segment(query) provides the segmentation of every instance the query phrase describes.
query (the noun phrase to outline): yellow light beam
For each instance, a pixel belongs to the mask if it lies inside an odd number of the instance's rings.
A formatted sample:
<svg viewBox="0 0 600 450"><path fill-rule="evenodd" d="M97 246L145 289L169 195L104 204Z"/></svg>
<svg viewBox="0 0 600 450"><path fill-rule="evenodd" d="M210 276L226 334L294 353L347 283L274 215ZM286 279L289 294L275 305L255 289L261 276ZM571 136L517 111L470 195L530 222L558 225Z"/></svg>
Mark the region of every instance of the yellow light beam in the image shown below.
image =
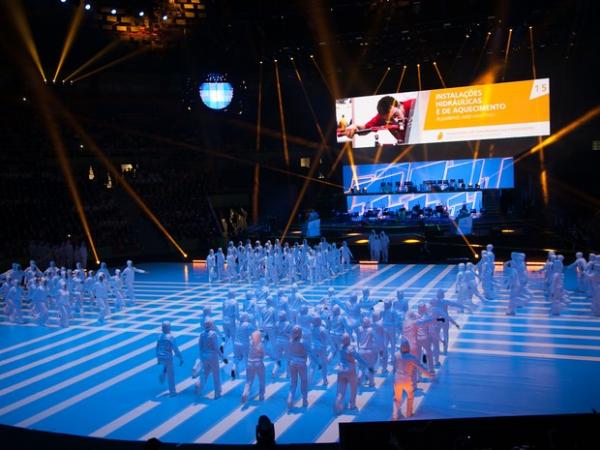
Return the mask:
<svg viewBox="0 0 600 450"><path fill-rule="evenodd" d="M258 98L256 132L256 143L255 149L257 153L260 151L261 138L262 102L263 76L263 66L262 61L259 64ZM257 160L254 166L253 183L252 206L252 217L253 223L255 226L258 222L259 194L260 182L260 165Z"/></svg>
<svg viewBox="0 0 600 450"><path fill-rule="evenodd" d="M134 51L101 66L78 77L71 80L73 82L77 82L89 77L100 72L123 62L141 54L149 50L149 47L142 47Z"/></svg>
<svg viewBox="0 0 600 450"><path fill-rule="evenodd" d="M83 206L77 187L67 156L67 151L60 135L59 127L55 118L50 111L48 99L44 98L39 98L40 108L45 125L53 148L56 154L62 172L67 184L68 189L86 236L96 262L99 263L99 258Z"/></svg>
<svg viewBox="0 0 600 450"><path fill-rule="evenodd" d="M404 79L407 67L408 66L404 65L398 82L396 88L395 92L399 94L400 90L403 80Z"/></svg>
<svg viewBox="0 0 600 450"><path fill-rule="evenodd" d="M319 166L319 162L322 156L325 146L324 144L315 154L311 162L308 177L304 182L302 187L297 197L293 208L285 227L281 237L281 242L284 241L291 226L298 213L298 210L301 204L307 189L310 183L310 179L313 178Z"/></svg>
<svg viewBox="0 0 600 450"><path fill-rule="evenodd" d="M321 140L321 145L327 146L327 142L311 102L307 92L304 85L302 78L299 72L295 62L293 58L290 58L295 74L299 83L308 107L312 116L314 123L318 133Z"/></svg>
<svg viewBox="0 0 600 450"><path fill-rule="evenodd" d="M335 98L335 96L330 85L329 84L316 60L315 56L314 55L310 55L310 59L318 72L323 82L327 88L327 89L332 97Z"/></svg>
<svg viewBox="0 0 600 450"><path fill-rule="evenodd" d="M64 79L65 83L70 80L82 71L108 53L119 44L120 40L114 40L104 47L94 55L88 60L66 77Z"/></svg>
<svg viewBox="0 0 600 450"><path fill-rule="evenodd" d="M276 81L278 100L279 113L280 119L282 138L284 156L284 160L286 167L290 168L290 162L288 145L286 133L285 119L284 114L282 98L281 91L281 87L280 78L277 60L275 58L274 62Z"/></svg>
<svg viewBox="0 0 600 450"><path fill-rule="evenodd" d="M321 145L312 159L308 177L313 178L320 165L320 160L325 149L327 149L327 142L321 128L307 93L301 77L293 58L290 58L297 77L314 120L316 127L321 139ZM305 195L307 189L310 183L310 179L306 179L303 184L287 222L282 235L281 240L282 242L284 240L296 216Z"/></svg>
<svg viewBox="0 0 600 450"><path fill-rule="evenodd" d="M351 145L349 145L347 149L347 154L352 173L352 182L357 188L359 185L356 166L354 158L353 149Z"/></svg>
<svg viewBox="0 0 600 450"><path fill-rule="evenodd" d="M23 41L29 54L33 61L43 81L47 80L31 31L25 12L23 8L22 2L18 1L6 2L5 8L11 18Z"/></svg>
<svg viewBox="0 0 600 450"><path fill-rule="evenodd" d="M101 161L110 173L114 180L118 180L127 193L164 235L179 252L185 258L187 258L187 254L166 229L152 211L146 205L140 197L125 179L121 177L120 171L116 168L105 154L83 128L75 117L63 106L57 102L55 102L58 106L65 119L74 131L78 134L85 144Z"/></svg>
<svg viewBox="0 0 600 450"><path fill-rule="evenodd" d="M488 31L485 38L484 43L480 51L476 64L474 68L473 73L471 78L475 78L475 74L476 75L479 68L484 55L491 37L492 33Z"/></svg>
<svg viewBox="0 0 600 450"><path fill-rule="evenodd" d="M70 24L69 28L57 67L53 78L53 82L56 82L62 67L71 48L74 42L82 21L84 9L84 2L82 1L76 9Z"/></svg>
<svg viewBox="0 0 600 450"><path fill-rule="evenodd" d="M513 30L510 27L509 31L506 48L505 49L505 53L503 69L503 74L502 79L504 82L507 69L509 53L510 53L510 46L512 35Z"/></svg>
<svg viewBox="0 0 600 450"><path fill-rule="evenodd" d="M540 174L540 182L542 190L543 202L546 207L549 203L549 192L546 167L545 162L544 148L542 147L539 152ZM533 27L529 25L529 37L531 60L532 73L533 79L537 79L536 72L535 57L534 50ZM538 146L542 141L542 137L538 135Z"/></svg>
<svg viewBox="0 0 600 450"><path fill-rule="evenodd" d="M474 249L472 245L465 235L462 232L455 221L455 220L450 217L449 216L450 221L457 231L460 236L463 240L475 258L479 257Z"/></svg>
<svg viewBox="0 0 600 450"><path fill-rule="evenodd" d="M562 138L586 123L590 121L600 114L600 106L596 106L555 133L547 137L529 150L515 159L514 162L515 164L525 158L538 152L542 149L557 142Z"/></svg>
<svg viewBox="0 0 600 450"><path fill-rule="evenodd" d="M330 170L327 175L328 179L333 173L337 167L343 156L348 149L351 143L347 142L346 141L338 153L334 162L331 167Z"/></svg>
<svg viewBox="0 0 600 450"><path fill-rule="evenodd" d="M433 66L444 89L445 88L447 87L437 64L438 63L434 61L433 64Z"/></svg>
<svg viewBox="0 0 600 450"><path fill-rule="evenodd" d="M536 72L535 57L534 48L533 31L533 27L529 25L529 35L531 54L531 59L532 71L533 79L537 79Z"/></svg>
<svg viewBox="0 0 600 450"><path fill-rule="evenodd" d="M373 95L377 95L377 93L378 93L386 78L390 72L391 71L391 67L387 67L382 76L374 92L373 91Z"/></svg>
<svg viewBox="0 0 600 450"><path fill-rule="evenodd" d="M288 143L292 143L304 146L308 148L317 149L322 145L318 142L312 141L298 136L292 135L286 132L286 135ZM256 123L251 123L237 119L233 118L227 118L226 121L231 124L238 127L249 130L255 131L256 127ZM282 138L282 134L280 130L274 130L264 126L264 124L261 124L261 135L276 138Z"/></svg>
<svg viewBox="0 0 600 450"><path fill-rule="evenodd" d="M417 64L417 70L418 84L418 88L420 92L422 89L421 75L421 71L420 64Z"/></svg>
<svg viewBox="0 0 600 450"><path fill-rule="evenodd" d="M377 148L376 152L374 157L373 164L378 164L379 160L380 160L383 149L383 145L380 144L376 146Z"/></svg>
<svg viewBox="0 0 600 450"><path fill-rule="evenodd" d="M319 0L309 0L308 12L310 16L308 18L314 27L316 34L317 41L327 43L334 42L334 37L330 25L328 21L331 16L329 11L326 8L326 3ZM331 76L328 84L331 88L333 98L339 98L340 91L337 76L337 69L335 61L335 56L340 56L334 53L332 45L324 45L319 47L326 72Z"/></svg>
<svg viewBox="0 0 600 450"><path fill-rule="evenodd" d="M209 155L219 158L225 159L254 167L255 161L237 157L233 155L187 143L175 140L143 131L112 125L104 124L97 124L108 128L120 131L128 135L143 137L172 146L200 152ZM265 164L261 164L261 168L267 170L283 174L302 179L307 179L313 182L333 187L341 188L344 186L317 178L310 178L305 175L296 173L289 170L283 169L278 167Z"/></svg>

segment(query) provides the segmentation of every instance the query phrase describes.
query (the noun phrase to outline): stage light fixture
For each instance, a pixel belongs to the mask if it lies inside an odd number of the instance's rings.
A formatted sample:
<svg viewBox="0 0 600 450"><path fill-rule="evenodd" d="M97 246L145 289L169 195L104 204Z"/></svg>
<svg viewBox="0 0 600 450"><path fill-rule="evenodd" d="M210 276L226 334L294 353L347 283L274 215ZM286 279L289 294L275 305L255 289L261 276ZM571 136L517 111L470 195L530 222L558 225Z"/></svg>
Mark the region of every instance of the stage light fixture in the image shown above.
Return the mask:
<svg viewBox="0 0 600 450"><path fill-rule="evenodd" d="M113 10L112 8L110 12L112 15L116 15L117 14L117 10L113 8Z"/></svg>
<svg viewBox="0 0 600 450"><path fill-rule="evenodd" d="M60 2L64 4L65 2L66 4L66 0L60 0Z"/></svg>
<svg viewBox="0 0 600 450"><path fill-rule="evenodd" d="M144 13L145 15L144 11L141 11L138 13L139 17L144 17Z"/></svg>
<svg viewBox="0 0 600 450"><path fill-rule="evenodd" d="M88 11L91 10L91 4L87 3L86 5L85 3L84 9Z"/></svg>
<svg viewBox="0 0 600 450"><path fill-rule="evenodd" d="M213 73L208 75L206 79L199 87L199 94L202 101L208 108L216 110L222 110L227 108L231 103L234 93L234 89L231 83L228 82L226 75L215 73Z"/></svg>
<svg viewBox="0 0 600 450"><path fill-rule="evenodd" d="M162 19L164 20L162 21L167 21L168 20L168 16L167 15L163 15Z"/></svg>

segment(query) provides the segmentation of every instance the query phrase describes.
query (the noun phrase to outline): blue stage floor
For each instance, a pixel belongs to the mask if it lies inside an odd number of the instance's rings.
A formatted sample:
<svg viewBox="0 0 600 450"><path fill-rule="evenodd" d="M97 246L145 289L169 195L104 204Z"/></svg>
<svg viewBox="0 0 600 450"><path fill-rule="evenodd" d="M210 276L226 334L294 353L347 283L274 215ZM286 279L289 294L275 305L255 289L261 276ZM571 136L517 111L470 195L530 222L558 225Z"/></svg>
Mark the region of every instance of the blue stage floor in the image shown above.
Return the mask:
<svg viewBox="0 0 600 450"><path fill-rule="evenodd" d="M308 409L285 410L289 383L282 379L267 385L266 401L239 405L244 381L232 381L223 373L223 398L212 401L212 391L196 398L190 375L196 355L202 307L209 302L218 317L226 285L208 285L206 272L189 264L150 264L141 266L152 273L137 276L137 305L115 315L103 326L95 326L96 314L91 310L65 330L55 327L55 317L47 329L33 324L17 325L0 322L0 423L22 427L90 436L135 440L156 437L169 442L252 443L258 415L267 414L275 423L278 443L337 441L339 421L389 421L392 411L392 377L376 377L376 388L359 390L358 411L334 417L332 409L336 386L333 374L328 389L310 386ZM415 419L586 412L600 408L600 319L591 317L589 300L570 292L573 301L560 317L549 317L549 308L540 290L534 289L535 299L514 317L505 316L506 292L469 315L457 315L463 329L453 333L453 341L434 382L421 384L422 390L417 396ZM413 304L420 299L429 299L439 287L447 288L447 298L454 298L455 265L381 265L379 269L354 267L351 271L314 287L301 287L307 299L317 302L332 285L339 295L369 285L373 299L387 297L400 287ZM159 370L154 357L155 340L162 320L170 319L186 364L175 369L179 395L170 399L158 381ZM240 294L248 285L233 284ZM572 273L567 273L568 283L572 283Z"/></svg>

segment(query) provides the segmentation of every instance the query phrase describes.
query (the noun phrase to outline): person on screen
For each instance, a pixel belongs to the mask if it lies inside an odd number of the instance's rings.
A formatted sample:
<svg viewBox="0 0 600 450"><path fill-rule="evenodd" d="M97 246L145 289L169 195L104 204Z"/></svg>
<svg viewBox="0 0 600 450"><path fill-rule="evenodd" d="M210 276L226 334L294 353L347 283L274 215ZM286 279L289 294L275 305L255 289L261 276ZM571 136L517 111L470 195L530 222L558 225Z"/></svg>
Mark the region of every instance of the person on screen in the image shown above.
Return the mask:
<svg viewBox="0 0 600 450"><path fill-rule="evenodd" d="M363 125L356 124L350 125L345 128L345 135L351 139L358 131L393 124L399 125L398 129L392 129L388 131L400 142L404 142L407 121L411 109L414 103L414 99L407 100L403 102L399 102L393 96L384 96L377 102L377 114L371 119Z"/></svg>

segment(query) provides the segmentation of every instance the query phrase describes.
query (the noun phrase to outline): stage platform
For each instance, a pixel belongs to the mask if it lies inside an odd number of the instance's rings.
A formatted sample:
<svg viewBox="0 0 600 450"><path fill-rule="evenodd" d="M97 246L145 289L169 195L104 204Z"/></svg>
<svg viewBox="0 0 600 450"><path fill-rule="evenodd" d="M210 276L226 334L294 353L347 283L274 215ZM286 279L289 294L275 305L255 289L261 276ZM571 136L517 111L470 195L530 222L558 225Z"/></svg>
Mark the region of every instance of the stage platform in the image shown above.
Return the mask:
<svg viewBox="0 0 600 450"><path fill-rule="evenodd" d="M137 304L111 317L103 326L96 325L96 314L89 308L82 318L74 318L71 328L59 329L53 315L49 327L9 324L4 318L0 325L0 423L33 429L117 439L140 440L156 437L166 442L250 444L254 439L255 424L262 413L274 420L278 443L329 442L338 440L338 422L390 420L392 412L392 377L376 376L376 388L359 390L357 409L335 417L332 410L336 389L335 376L331 374L329 387L309 386L309 407L285 411L289 383L283 379L268 383L265 402L249 401L245 407L240 404L244 378L233 381L223 372L223 397L213 401L211 387L199 397L195 396L190 373L198 352L199 319L204 305L211 304L218 318L226 284L208 284L205 268L191 264L164 263L139 265L151 273L137 276ZM481 306L472 314L456 314L462 329L454 332L451 348L432 383L423 383L417 395L415 419L589 412L600 407L600 319L591 316L590 301L569 291L572 301L560 317L551 317L536 277L532 277L534 300L513 317L506 316L507 292L502 289L498 299ZM300 286L307 300L317 303L331 285L340 295L369 286L373 298L391 297L396 289L404 290L411 303L431 298L439 287L447 289L447 298L454 298L455 265L400 265L354 266L349 272L315 286ZM169 398L158 380L159 371L154 355L155 342L162 320L169 319L186 363L176 368L177 396ZM241 295L249 286L238 283L230 285ZM573 288L573 272L567 272L567 288ZM267 374L273 363L268 361Z"/></svg>

